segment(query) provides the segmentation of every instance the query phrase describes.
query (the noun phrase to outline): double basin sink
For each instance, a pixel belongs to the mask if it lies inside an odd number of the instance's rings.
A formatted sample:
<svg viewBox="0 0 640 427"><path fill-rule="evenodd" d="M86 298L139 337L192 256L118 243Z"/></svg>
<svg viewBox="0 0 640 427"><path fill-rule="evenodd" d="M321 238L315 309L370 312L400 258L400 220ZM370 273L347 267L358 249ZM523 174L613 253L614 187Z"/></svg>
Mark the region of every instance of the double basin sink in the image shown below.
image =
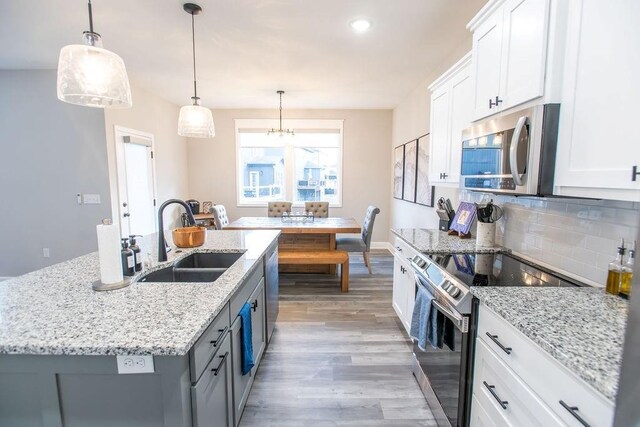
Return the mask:
<svg viewBox="0 0 640 427"><path fill-rule="evenodd" d="M150 273L140 278L137 282L213 282L218 278L244 254L241 252L227 252L223 253L194 253L183 258L177 261L172 265Z"/></svg>

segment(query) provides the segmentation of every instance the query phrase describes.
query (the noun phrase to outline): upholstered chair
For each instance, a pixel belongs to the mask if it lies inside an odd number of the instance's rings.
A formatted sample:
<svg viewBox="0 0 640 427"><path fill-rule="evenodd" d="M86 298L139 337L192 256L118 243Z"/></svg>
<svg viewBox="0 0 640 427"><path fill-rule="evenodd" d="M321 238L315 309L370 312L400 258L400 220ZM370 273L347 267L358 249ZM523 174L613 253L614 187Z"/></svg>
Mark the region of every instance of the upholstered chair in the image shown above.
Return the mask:
<svg viewBox="0 0 640 427"><path fill-rule="evenodd" d="M217 230L221 230L230 223L226 211L225 207L222 205L215 205L211 208L211 212L214 217L214 223Z"/></svg>
<svg viewBox="0 0 640 427"><path fill-rule="evenodd" d="M329 215L329 202L311 201L313 202L305 202L305 212L312 212L315 218L327 218Z"/></svg>
<svg viewBox="0 0 640 427"><path fill-rule="evenodd" d="M268 202L268 217L282 217L284 212L291 213L292 202L276 201L278 202Z"/></svg>
<svg viewBox="0 0 640 427"><path fill-rule="evenodd" d="M361 237L338 237L336 240L336 249L341 250L345 250L349 252L362 252L363 254L365 264L368 268L369 274L372 274L372 270L369 256L372 233L376 215L380 212L380 208L373 206L369 206L363 222Z"/></svg>

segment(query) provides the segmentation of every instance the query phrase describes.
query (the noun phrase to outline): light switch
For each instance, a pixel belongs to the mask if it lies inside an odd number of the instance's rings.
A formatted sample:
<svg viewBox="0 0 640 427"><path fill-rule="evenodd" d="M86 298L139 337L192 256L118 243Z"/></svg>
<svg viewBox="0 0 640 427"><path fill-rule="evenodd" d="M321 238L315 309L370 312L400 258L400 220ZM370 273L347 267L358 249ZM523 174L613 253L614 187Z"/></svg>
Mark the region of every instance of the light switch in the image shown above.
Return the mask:
<svg viewBox="0 0 640 427"><path fill-rule="evenodd" d="M101 199L100 194L84 194L83 197L83 203L86 204L99 204L101 203Z"/></svg>

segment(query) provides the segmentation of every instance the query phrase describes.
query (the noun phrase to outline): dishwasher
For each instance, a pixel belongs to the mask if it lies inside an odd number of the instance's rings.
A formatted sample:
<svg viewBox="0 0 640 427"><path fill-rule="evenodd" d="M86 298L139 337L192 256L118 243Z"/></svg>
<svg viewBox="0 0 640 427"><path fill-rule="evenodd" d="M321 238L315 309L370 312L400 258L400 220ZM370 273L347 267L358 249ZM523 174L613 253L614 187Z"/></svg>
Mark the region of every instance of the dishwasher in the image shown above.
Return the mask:
<svg viewBox="0 0 640 427"><path fill-rule="evenodd" d="M265 267L266 305L266 321L267 335L266 340L268 345L273 332L279 311L279 284L278 261L278 246L276 244L267 251Z"/></svg>

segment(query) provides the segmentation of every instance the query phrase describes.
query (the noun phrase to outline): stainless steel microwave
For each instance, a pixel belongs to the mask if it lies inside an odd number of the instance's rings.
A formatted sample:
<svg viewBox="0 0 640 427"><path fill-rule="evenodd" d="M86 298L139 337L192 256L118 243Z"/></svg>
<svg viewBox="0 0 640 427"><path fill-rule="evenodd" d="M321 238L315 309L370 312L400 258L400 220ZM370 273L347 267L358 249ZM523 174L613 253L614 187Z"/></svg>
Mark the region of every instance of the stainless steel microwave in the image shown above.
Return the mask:
<svg viewBox="0 0 640 427"><path fill-rule="evenodd" d="M544 104L478 122L462 132L461 187L469 190L522 195L549 196L553 194L553 189L560 104Z"/></svg>

